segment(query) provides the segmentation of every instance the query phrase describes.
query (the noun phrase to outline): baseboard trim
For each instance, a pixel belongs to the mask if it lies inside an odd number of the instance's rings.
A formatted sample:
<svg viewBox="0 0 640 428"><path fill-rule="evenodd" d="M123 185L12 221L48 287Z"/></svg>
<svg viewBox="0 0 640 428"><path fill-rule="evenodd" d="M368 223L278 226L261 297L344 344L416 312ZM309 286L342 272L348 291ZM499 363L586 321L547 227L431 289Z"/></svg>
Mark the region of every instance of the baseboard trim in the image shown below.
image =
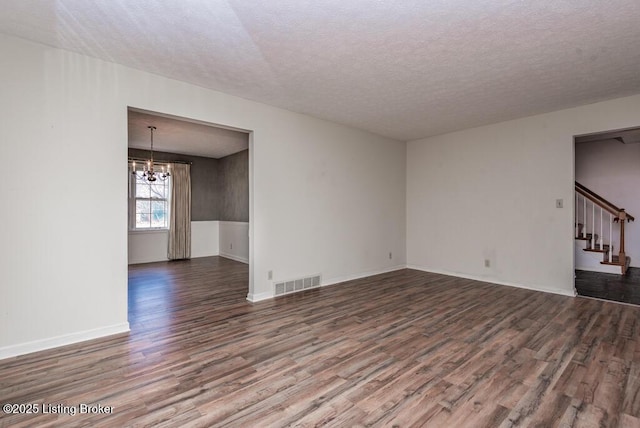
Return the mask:
<svg viewBox="0 0 640 428"><path fill-rule="evenodd" d="M563 290L531 287L523 284L519 284L485 278L472 275L464 274L429 268L421 266L408 264L406 268L427 272L473 280L488 283L536 291L572 297L576 296L576 292L570 292Z"/></svg>
<svg viewBox="0 0 640 428"><path fill-rule="evenodd" d="M49 338L32 341L4 347L0 347L0 360L49 349L112 335L129 332L130 328L129 323L125 322L120 324L72 333Z"/></svg>
<svg viewBox="0 0 640 428"><path fill-rule="evenodd" d="M249 260L246 258L241 257L234 255L222 252L221 253L220 251L219 256L222 257L229 259L247 264L249 264Z"/></svg>
<svg viewBox="0 0 640 428"><path fill-rule="evenodd" d="M275 296L271 293L267 292L262 292L264 293L256 293L258 294L250 293L248 294L246 300L247 300L252 303L270 299L274 297Z"/></svg>
<svg viewBox="0 0 640 428"><path fill-rule="evenodd" d="M321 283L320 287L328 286L352 280L364 278L376 275L390 272L405 269L407 265L398 265L392 267L350 275L330 279ZM276 297L273 293L267 292L254 294L250 292L247 296L247 300L253 303L269 299Z"/></svg>
<svg viewBox="0 0 640 428"><path fill-rule="evenodd" d="M582 267L576 266L575 269L577 270L602 273L607 273L617 275L622 275L622 267L617 265L602 265L594 267Z"/></svg>
<svg viewBox="0 0 640 428"><path fill-rule="evenodd" d="M405 269L408 267L405 265L397 265L392 267L371 271L364 272L345 276L332 278L322 282L320 287L328 286L348 281L364 278L376 275L395 271Z"/></svg>

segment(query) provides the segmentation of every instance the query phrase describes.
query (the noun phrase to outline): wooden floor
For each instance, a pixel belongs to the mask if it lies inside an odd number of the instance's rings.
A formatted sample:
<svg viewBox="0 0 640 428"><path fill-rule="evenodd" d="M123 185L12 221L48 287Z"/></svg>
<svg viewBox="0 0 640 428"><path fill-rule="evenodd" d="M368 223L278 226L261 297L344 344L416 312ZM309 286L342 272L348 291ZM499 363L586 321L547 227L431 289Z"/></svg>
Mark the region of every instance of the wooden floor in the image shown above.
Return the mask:
<svg viewBox="0 0 640 428"><path fill-rule="evenodd" d="M640 308L585 298L572 298L410 270L403 270L253 304L246 302L247 265L216 257L136 266L130 269L130 333L0 361L0 402L77 406L82 402L114 407L112 415L2 415L1 426L219 426L232 427L329 426L384 426L479 427L490 426L591 427L640 426Z"/></svg>
<svg viewBox="0 0 640 428"><path fill-rule="evenodd" d="M640 305L640 268L628 268L625 275L576 270L575 286L576 290L579 295L609 300L638 305Z"/></svg>

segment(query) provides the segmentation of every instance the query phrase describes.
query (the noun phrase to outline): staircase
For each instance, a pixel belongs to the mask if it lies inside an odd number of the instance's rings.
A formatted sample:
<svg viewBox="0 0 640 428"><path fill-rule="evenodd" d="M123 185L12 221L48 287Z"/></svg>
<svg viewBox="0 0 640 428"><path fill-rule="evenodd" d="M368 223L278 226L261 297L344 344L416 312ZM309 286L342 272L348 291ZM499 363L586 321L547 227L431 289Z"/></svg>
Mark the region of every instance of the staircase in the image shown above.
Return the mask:
<svg viewBox="0 0 640 428"><path fill-rule="evenodd" d="M625 275L631 259L625 255L625 223L635 221L634 217L627 213L623 208L619 208L613 204L579 183L575 181L575 263L576 269L618 274Z"/></svg>

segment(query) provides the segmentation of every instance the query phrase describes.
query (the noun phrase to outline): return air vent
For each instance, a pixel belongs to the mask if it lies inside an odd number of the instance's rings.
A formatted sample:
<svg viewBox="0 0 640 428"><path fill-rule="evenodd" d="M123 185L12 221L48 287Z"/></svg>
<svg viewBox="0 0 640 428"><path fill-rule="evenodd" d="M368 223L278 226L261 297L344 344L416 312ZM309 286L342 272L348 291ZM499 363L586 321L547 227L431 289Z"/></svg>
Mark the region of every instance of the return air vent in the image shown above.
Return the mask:
<svg viewBox="0 0 640 428"><path fill-rule="evenodd" d="M306 289L314 288L320 286L320 275L313 276L302 278L285 281L279 281L274 284L275 292L275 296L297 292Z"/></svg>

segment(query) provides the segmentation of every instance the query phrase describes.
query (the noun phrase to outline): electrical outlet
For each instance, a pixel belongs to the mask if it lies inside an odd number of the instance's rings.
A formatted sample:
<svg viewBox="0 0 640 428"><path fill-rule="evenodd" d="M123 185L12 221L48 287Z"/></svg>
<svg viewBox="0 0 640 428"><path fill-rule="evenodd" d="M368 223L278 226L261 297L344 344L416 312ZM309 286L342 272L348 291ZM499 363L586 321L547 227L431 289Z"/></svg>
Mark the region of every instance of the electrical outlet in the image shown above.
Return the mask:
<svg viewBox="0 0 640 428"><path fill-rule="evenodd" d="M389 252L389 259L392 259L392 252Z"/></svg>
<svg viewBox="0 0 640 428"><path fill-rule="evenodd" d="M231 242L230 247L230 249L233 249L233 245Z"/></svg>
<svg viewBox="0 0 640 428"><path fill-rule="evenodd" d="M485 268L489 268L490 266L490 261L489 259L485 259L484 262L484 264Z"/></svg>
<svg viewBox="0 0 640 428"><path fill-rule="evenodd" d="M556 208L563 208L563 199L556 199Z"/></svg>
<svg viewBox="0 0 640 428"><path fill-rule="evenodd" d="M268 272L268 280L272 280L273 278L273 272L274 271L270 270Z"/></svg>

